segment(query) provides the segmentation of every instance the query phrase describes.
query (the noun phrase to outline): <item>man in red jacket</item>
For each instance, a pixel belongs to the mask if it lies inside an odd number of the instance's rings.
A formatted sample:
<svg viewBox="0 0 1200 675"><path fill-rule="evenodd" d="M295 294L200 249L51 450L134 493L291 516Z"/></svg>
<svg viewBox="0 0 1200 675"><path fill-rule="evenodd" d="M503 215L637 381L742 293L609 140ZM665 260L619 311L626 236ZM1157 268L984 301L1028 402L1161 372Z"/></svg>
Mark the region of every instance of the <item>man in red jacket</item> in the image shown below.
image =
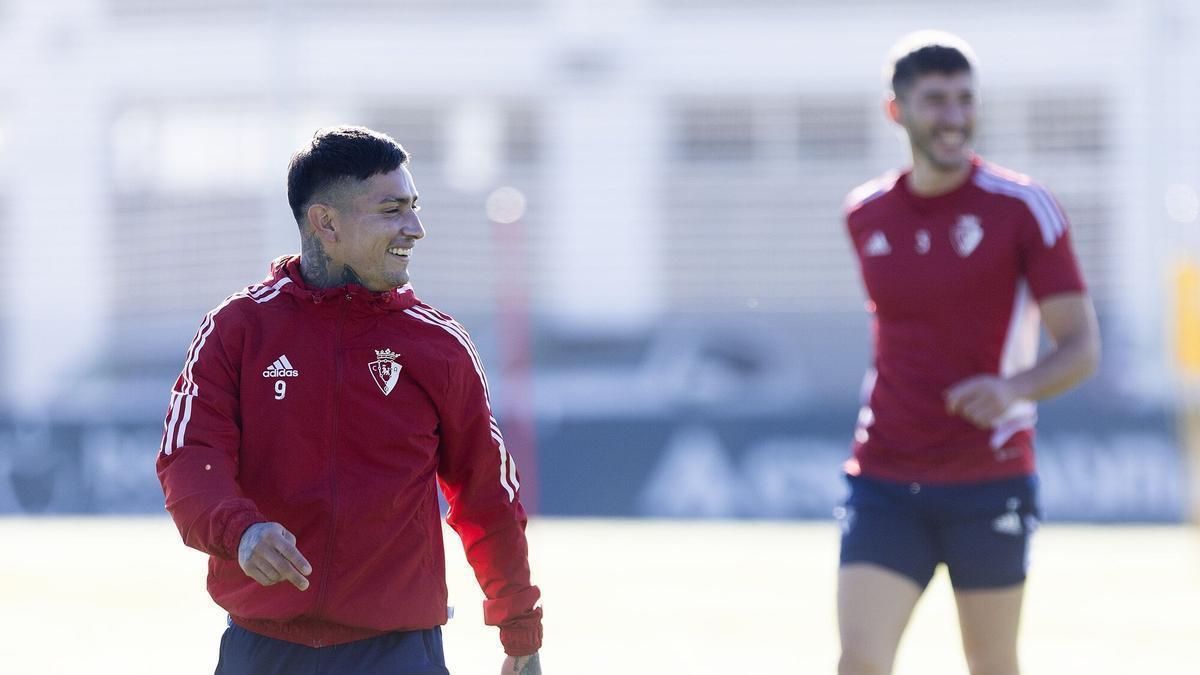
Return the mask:
<svg viewBox="0 0 1200 675"><path fill-rule="evenodd" d="M235 293L206 315L190 346L167 413L157 467L169 510L186 544L209 554L208 592L231 617L221 645L217 675L305 673L446 673L439 627L449 619L437 484L451 506L447 520L459 535L485 596L484 621L498 627L506 655L502 673L538 674L542 629L538 587L531 585L519 475L491 411L486 376L468 333L452 318L417 299L409 285L408 263L415 243L425 235L406 151L390 137L361 127L324 128L292 157L288 175L288 199L301 233L302 253L273 261L268 279Z"/></svg>

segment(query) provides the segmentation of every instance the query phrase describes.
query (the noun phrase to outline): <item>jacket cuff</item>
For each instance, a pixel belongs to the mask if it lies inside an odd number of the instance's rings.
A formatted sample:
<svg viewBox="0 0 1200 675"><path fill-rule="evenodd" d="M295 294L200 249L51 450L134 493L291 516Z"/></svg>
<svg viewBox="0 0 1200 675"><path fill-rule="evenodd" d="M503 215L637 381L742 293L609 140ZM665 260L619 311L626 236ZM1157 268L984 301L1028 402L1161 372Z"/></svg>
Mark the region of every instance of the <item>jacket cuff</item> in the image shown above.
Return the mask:
<svg viewBox="0 0 1200 675"><path fill-rule="evenodd" d="M530 586L514 594L493 598L485 599L483 603L483 614L485 624L495 626L503 626L514 620L524 618L532 613L540 597L540 590L535 586Z"/></svg>
<svg viewBox="0 0 1200 675"><path fill-rule="evenodd" d="M241 539L247 529L252 525L259 522L267 522L266 517L256 511L239 511L231 516L227 522L219 544L222 549L214 552L217 557L229 560L236 560Z"/></svg>
<svg viewBox="0 0 1200 675"><path fill-rule="evenodd" d="M512 621L500 626L500 639L506 654L510 656L525 656L538 652L542 645L543 632L542 625L542 607L537 607L526 616Z"/></svg>
<svg viewBox="0 0 1200 675"><path fill-rule="evenodd" d="M500 626L500 638L506 653L512 656L522 656L534 653L540 649L542 640L542 609L535 606L540 598L540 590L534 585L514 594L495 598L486 599L483 604L484 621L488 625Z"/></svg>

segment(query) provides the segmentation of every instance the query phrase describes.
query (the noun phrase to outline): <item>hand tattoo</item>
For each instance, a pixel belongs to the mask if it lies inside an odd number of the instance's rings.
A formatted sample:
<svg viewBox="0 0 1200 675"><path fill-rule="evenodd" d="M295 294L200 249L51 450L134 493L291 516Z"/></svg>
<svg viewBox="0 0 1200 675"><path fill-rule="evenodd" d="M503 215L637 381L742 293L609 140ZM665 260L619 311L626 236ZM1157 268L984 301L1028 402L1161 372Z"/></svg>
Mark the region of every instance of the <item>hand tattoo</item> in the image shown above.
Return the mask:
<svg viewBox="0 0 1200 675"><path fill-rule="evenodd" d="M539 654L535 653L525 662L523 666L517 666L515 662L513 672L519 675L541 675L542 672L540 666Z"/></svg>

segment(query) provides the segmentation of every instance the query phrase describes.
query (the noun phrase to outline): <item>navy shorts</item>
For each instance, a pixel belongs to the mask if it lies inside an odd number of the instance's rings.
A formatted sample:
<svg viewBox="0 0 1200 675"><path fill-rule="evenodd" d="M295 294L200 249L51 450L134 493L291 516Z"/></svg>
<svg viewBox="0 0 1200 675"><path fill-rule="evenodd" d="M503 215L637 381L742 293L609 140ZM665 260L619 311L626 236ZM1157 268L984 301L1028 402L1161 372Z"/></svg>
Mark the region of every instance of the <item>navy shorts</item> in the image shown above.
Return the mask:
<svg viewBox="0 0 1200 675"><path fill-rule="evenodd" d="M939 564L946 563L953 587L959 590L1000 588L1024 582L1027 573L1030 538L1041 518L1037 500L1037 479L1033 476L962 485L929 485L883 481L859 476L847 476L850 492L846 502L835 511L842 528L840 563L873 563L907 576L924 589Z"/></svg>
<svg viewBox="0 0 1200 675"><path fill-rule="evenodd" d="M327 647L315 648L260 635L230 622L221 640L219 662L213 675L450 675L445 666L440 627L417 631L388 633L380 636Z"/></svg>

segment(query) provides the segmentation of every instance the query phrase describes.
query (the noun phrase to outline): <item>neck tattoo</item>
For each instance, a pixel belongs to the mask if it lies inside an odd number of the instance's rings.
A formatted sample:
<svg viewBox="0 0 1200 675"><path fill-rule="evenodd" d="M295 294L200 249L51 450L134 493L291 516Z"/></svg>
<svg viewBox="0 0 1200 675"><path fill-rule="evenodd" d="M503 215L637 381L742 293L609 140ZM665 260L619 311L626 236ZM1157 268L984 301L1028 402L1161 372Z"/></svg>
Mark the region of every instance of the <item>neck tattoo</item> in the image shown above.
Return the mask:
<svg viewBox="0 0 1200 675"><path fill-rule="evenodd" d="M365 288L366 286L354 269L349 265L344 265L341 274L341 284L344 285L355 284Z"/></svg>
<svg viewBox="0 0 1200 675"><path fill-rule="evenodd" d="M310 286L323 289L331 288L346 284L341 275L334 275L330 269L332 262L321 241L311 230L302 237L302 248L300 265L302 277Z"/></svg>

